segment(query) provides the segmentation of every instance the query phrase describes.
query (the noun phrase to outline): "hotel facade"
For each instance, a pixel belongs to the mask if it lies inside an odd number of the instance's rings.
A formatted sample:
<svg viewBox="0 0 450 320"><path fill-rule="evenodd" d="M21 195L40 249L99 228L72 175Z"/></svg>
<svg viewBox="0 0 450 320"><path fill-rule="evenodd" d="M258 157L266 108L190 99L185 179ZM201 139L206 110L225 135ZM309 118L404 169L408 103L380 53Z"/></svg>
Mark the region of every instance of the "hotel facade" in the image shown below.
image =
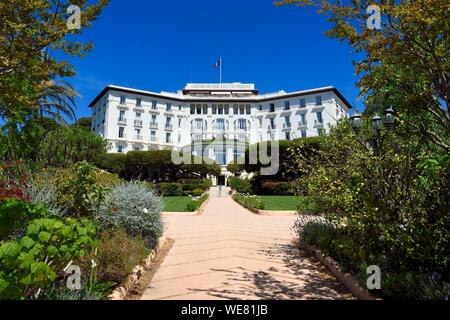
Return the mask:
<svg viewBox="0 0 450 320"><path fill-rule="evenodd" d="M157 93L110 85L105 88L93 101L89 106L92 110L92 130L110 142L110 153L126 153L130 151L138 151L171 149L180 150L196 142L216 140L238 141L247 144L253 144L264 141L287 140L325 135L338 120L348 117L351 106L339 91L334 86L289 93L282 91L261 95L254 84L230 83L222 84L187 84L185 88L175 93L169 92ZM223 167L227 176L225 165L243 155L241 148L212 148L208 152L208 157L217 160Z"/></svg>

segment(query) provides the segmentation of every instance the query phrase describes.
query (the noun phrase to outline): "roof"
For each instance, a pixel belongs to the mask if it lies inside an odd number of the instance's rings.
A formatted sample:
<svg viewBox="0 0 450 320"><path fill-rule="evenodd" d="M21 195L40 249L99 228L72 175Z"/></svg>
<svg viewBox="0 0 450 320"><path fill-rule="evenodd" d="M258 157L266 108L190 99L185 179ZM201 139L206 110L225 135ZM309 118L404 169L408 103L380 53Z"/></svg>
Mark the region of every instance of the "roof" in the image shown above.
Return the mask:
<svg viewBox="0 0 450 320"><path fill-rule="evenodd" d="M115 91L161 99L164 99L179 102L228 102L233 103L237 102L248 103L259 103L273 101L280 99L290 98L322 93L331 92L335 93L338 98L350 109L352 109L351 105L338 89L332 86L314 89L299 91L288 93L281 91L274 93L259 95L254 95L243 97L229 98L231 97L200 97L185 95L178 93L158 93L147 91L112 85L107 85L88 106L91 108L109 91Z"/></svg>

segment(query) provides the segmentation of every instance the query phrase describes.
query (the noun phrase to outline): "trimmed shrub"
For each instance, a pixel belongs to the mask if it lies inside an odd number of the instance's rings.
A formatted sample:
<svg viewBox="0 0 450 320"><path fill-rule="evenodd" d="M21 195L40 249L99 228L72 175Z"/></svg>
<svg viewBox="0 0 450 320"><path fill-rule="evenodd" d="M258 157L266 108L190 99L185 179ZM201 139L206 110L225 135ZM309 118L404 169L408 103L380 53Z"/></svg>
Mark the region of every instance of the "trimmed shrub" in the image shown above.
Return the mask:
<svg viewBox="0 0 450 320"><path fill-rule="evenodd" d="M152 191L148 189L144 183L133 181L132 182L124 183L112 189L109 197L101 207L96 217L102 230L108 230L122 228L126 231L129 236L134 237L140 236L147 241L150 248L154 247L158 238L163 234L163 225L160 214L163 205L160 197L156 196Z"/></svg>
<svg viewBox="0 0 450 320"><path fill-rule="evenodd" d="M203 195L204 191L205 190L200 189L196 189L192 191L191 194L191 195L195 197L199 197Z"/></svg>
<svg viewBox="0 0 450 320"><path fill-rule="evenodd" d="M209 195L208 193L205 193L199 197L194 197L192 198L190 203L187 204L187 210L191 212L193 212L199 209L206 200L208 199Z"/></svg>
<svg viewBox="0 0 450 320"><path fill-rule="evenodd" d="M265 206L260 197L252 195L245 195L237 193L233 197L234 200L248 209L252 211L263 210L265 209Z"/></svg>
<svg viewBox="0 0 450 320"><path fill-rule="evenodd" d="M239 193L247 194L252 193L252 189L251 182L248 180L235 177L231 177L228 179L228 183L231 188L236 190Z"/></svg>
<svg viewBox="0 0 450 320"><path fill-rule="evenodd" d="M183 190L182 185L175 183L160 183L156 185L156 188L161 196L182 196L183 194Z"/></svg>
<svg viewBox="0 0 450 320"><path fill-rule="evenodd" d="M135 267L141 263L146 256L148 252L145 241L139 237L130 237L125 230L119 229L117 230L101 232L97 254L92 257L97 264L96 268L98 280L102 282L114 282L118 284L122 283Z"/></svg>

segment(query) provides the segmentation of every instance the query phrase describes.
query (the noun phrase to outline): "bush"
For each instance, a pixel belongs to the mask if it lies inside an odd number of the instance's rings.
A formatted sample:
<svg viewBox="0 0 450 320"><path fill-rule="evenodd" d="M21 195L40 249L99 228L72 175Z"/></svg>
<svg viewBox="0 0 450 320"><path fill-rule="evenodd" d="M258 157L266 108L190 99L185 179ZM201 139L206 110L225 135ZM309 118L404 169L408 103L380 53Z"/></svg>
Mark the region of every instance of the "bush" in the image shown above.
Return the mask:
<svg viewBox="0 0 450 320"><path fill-rule="evenodd" d="M199 197L203 195L204 194L204 190L200 189L194 189L191 193L192 196L195 197Z"/></svg>
<svg viewBox="0 0 450 320"><path fill-rule="evenodd" d="M9 198L0 203L0 240L5 240L9 237L13 236L14 234L21 233L31 220L47 216L49 215L48 210L41 204L34 204L12 198Z"/></svg>
<svg viewBox="0 0 450 320"><path fill-rule="evenodd" d="M253 190L256 194L263 195L293 195L294 193L294 189L292 183L287 182L267 181L262 181L259 185L256 183L253 184Z"/></svg>
<svg viewBox="0 0 450 320"><path fill-rule="evenodd" d="M190 202L187 205L187 209L189 212L193 212L199 209L206 200L208 199L209 195L210 194L205 193L199 197L192 197Z"/></svg>
<svg viewBox="0 0 450 320"><path fill-rule="evenodd" d="M233 199L248 209L252 211L260 210L264 210L265 206L260 197L255 196L251 195L245 195L237 193L233 197Z"/></svg>
<svg viewBox="0 0 450 320"><path fill-rule="evenodd" d="M156 187L158 191L161 196L180 196L184 195L182 185L175 183L160 183L156 185Z"/></svg>
<svg viewBox="0 0 450 320"><path fill-rule="evenodd" d="M96 217L102 229L107 230L121 228L125 230L129 236L134 237L140 236L147 241L150 248L154 247L158 238L163 234L163 224L161 219L160 212L163 206L161 199L148 189L144 183L133 181L132 182L124 183L112 189L108 199L100 208Z"/></svg>
<svg viewBox="0 0 450 320"><path fill-rule="evenodd" d="M252 193L252 189L251 182L248 180L235 177L230 177L228 180L228 184L231 188L236 190L239 193L248 194Z"/></svg>
<svg viewBox="0 0 450 320"><path fill-rule="evenodd" d="M118 284L122 283L135 267L141 263L146 256L148 252L145 241L138 237L131 238L124 230L119 229L119 230L101 232L97 254L92 257L97 263L96 267L97 277L100 282L113 282Z"/></svg>
<svg viewBox="0 0 450 320"><path fill-rule="evenodd" d="M25 235L20 240L4 242L0 247L0 288L0 299L21 299L34 297L38 289L44 289L51 285L57 278L69 261L74 260L80 260L96 246L95 236L96 228L92 222L85 219L78 221L73 219L51 218L40 218L30 222Z"/></svg>

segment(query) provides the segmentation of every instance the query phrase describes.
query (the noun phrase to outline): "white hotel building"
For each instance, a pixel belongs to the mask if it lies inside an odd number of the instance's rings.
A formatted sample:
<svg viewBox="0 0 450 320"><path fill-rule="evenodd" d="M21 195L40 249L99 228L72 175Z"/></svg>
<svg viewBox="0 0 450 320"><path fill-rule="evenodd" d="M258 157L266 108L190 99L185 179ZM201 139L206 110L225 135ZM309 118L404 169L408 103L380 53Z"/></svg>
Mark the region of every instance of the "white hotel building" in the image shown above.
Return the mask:
<svg viewBox="0 0 450 320"><path fill-rule="evenodd" d="M283 91L267 94L260 94L253 84L231 83L221 84L189 84L182 90L175 93L167 92L156 93L115 86L107 86L94 100L89 106L92 110L92 130L106 139L111 145L110 153L125 153L135 150L181 149L198 141L221 139L243 141L251 144L271 140L286 140L324 135L339 119L347 117L351 106L339 91L333 87L328 87L289 93ZM232 149L228 150L210 150L210 157L225 165L240 155L238 151Z"/></svg>

